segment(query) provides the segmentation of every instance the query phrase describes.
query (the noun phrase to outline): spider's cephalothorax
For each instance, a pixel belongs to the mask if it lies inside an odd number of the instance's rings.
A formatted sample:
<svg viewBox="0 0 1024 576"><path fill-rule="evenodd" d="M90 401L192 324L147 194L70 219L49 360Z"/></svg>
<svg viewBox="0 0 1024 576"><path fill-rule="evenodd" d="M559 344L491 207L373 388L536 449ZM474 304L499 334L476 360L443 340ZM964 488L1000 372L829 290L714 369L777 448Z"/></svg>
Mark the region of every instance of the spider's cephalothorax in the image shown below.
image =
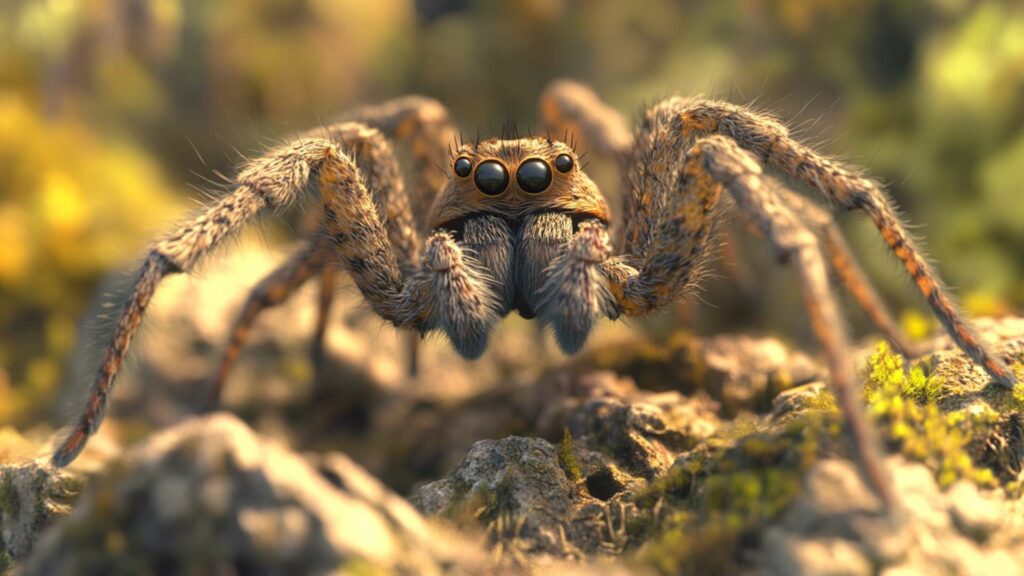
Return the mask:
<svg viewBox="0 0 1024 576"><path fill-rule="evenodd" d="M769 168L823 194L833 205L866 213L955 342L999 384L1012 387L1015 379L1004 362L981 344L900 221L878 184L794 139L777 119L747 108L710 100L669 98L648 110L638 131L631 135L622 117L580 84L559 80L542 93L540 112L551 134L571 130L599 155L615 159L624 173L622 223L613 242L608 235L609 212L604 199L582 169L573 148L546 138L491 140L449 148L457 133L443 105L427 98L407 97L353 111L348 120L317 129L244 165L234 191L156 245L149 254L122 309L81 417L53 456L53 464L63 467L76 457L100 423L114 381L155 289L165 275L191 271L198 260L258 213L290 204L310 180L318 181L323 210L322 233L256 286L235 323L210 396L214 401L259 312L284 300L311 277L320 275L322 287L314 350L320 350L336 269L348 272L374 312L401 330L445 332L460 354L473 359L485 351L490 330L512 310L550 325L564 351L578 351L598 318L643 315L669 306L692 284L707 256L708 243L723 195L731 196L737 210L796 273L813 330L821 344L854 449L868 482L890 508L896 503L869 423L864 415L852 366L847 334L828 280L830 267L883 334L902 352L909 348L849 250L829 213L764 172ZM413 160L411 186L407 192L391 147L391 139L409 142Z"/></svg>

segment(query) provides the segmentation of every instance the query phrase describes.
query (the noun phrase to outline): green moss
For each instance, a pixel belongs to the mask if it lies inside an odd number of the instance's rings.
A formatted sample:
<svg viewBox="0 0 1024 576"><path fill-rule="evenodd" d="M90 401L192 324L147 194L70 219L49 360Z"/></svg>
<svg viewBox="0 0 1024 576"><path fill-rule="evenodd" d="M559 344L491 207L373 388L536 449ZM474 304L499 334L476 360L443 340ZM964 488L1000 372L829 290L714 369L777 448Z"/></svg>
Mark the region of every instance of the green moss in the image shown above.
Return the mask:
<svg viewBox="0 0 1024 576"><path fill-rule="evenodd" d="M563 427L563 437L558 449L558 458L559 464L570 481L578 482L582 479L582 475L579 464L574 452L572 437L568 427Z"/></svg>
<svg viewBox="0 0 1024 576"><path fill-rule="evenodd" d="M920 365L913 365L908 370L905 366L903 357L891 351L888 344L882 340L869 360L869 370L868 377L864 385L864 391L869 404L875 404L878 400L895 395L922 403L931 403L938 400L943 391L944 385L942 379L932 376L926 376Z"/></svg>
<svg viewBox="0 0 1024 576"><path fill-rule="evenodd" d="M1024 411L1024 363L1019 362L1012 365L1012 369L1017 379L1018 384L1013 388L1006 408L1011 411L1018 412Z"/></svg>
<svg viewBox="0 0 1024 576"><path fill-rule="evenodd" d="M5 475L0 482L0 508L6 518L15 518L20 512L20 508L21 502L10 478Z"/></svg>
<svg viewBox="0 0 1024 576"><path fill-rule="evenodd" d="M788 507L799 493L803 474L816 460L822 450L837 444L841 431L838 414L816 412L802 416L783 427L765 431L753 431L729 445L706 449L703 453L691 454L677 462L669 472L638 493L635 502L641 513L639 518L627 527L634 541L648 541L637 555L637 560L665 574L692 573L711 574L736 572L738 558L737 549L748 536L756 533Z"/></svg>
<svg viewBox="0 0 1024 576"><path fill-rule="evenodd" d="M997 417L993 411L979 412L958 411L945 413L940 410L936 401L944 392L943 382L938 378L926 376L917 364L906 370L903 358L893 353L884 342L879 344L869 361L865 393L870 412L877 422L885 439L907 457L924 463L933 470L940 486L946 487L961 479L968 479L985 486L992 486L997 482L990 468L977 465L971 453L972 443L988 434Z"/></svg>
<svg viewBox="0 0 1024 576"><path fill-rule="evenodd" d="M685 394L691 394L706 387L707 369L701 354L700 340L687 332L675 332L662 344L641 339L627 344L618 343L597 348L578 358L577 365L589 369L611 370L621 375L631 376L639 388L656 391L677 390Z"/></svg>

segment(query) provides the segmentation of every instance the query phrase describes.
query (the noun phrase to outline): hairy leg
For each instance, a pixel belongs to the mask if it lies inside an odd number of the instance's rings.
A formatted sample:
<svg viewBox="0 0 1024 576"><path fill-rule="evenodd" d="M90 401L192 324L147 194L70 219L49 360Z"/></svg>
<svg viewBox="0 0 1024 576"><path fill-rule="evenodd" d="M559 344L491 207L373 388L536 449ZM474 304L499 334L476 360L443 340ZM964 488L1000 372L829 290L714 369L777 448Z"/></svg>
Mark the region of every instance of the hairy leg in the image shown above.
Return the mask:
<svg viewBox="0 0 1024 576"><path fill-rule="evenodd" d="M1003 361L985 347L958 310L954 300L923 256L899 219L891 202L877 183L854 170L828 158L790 137L786 128L772 117L730 104L704 100L687 100L676 98L661 103L656 109L671 112L681 133L689 139L703 135L717 133L730 137L765 163L820 191L832 202L845 208L865 212L879 230L885 242L902 264L954 341L1000 385L1011 388L1015 382L1014 375Z"/></svg>
<svg viewBox="0 0 1024 576"><path fill-rule="evenodd" d="M400 327L416 325L420 320L417 310L409 304L399 266L373 199L354 162L331 141L320 139L298 139L248 163L238 176L236 189L209 208L194 221L182 227L154 247L146 259L120 312L111 342L105 353L82 414L52 458L53 465L61 467L72 461L101 423L109 395L133 338L158 284L166 275L192 271L199 260L213 250L226 238L267 208L279 208L291 204L314 174L318 173L325 218L325 228L339 256L372 308L385 319Z"/></svg>
<svg viewBox="0 0 1024 576"><path fill-rule="evenodd" d="M827 268L816 237L769 189L754 158L726 137L713 136L700 140L686 152L678 181L682 196L717 201L723 187L734 198L739 208L749 215L772 245L781 261L789 263L797 274L815 335L822 344L838 404L846 420L853 447L866 480L890 510L895 510L896 502L888 475L883 466L879 444L861 405L860 388L854 376L846 332L828 283ZM625 286L612 287L620 308L627 314L646 312L653 303L663 307L668 301L664 295L673 293L673 288L660 283L685 278L692 267L681 265L668 275L660 271L658 262L686 261L678 255L680 246L668 240L694 225L700 228L709 227L705 220L713 213L703 210L666 212L657 234L656 247L649 252L640 271L626 275Z"/></svg>
<svg viewBox="0 0 1024 576"><path fill-rule="evenodd" d="M629 177L633 185L627 200L632 218L626 225L622 257L606 263L606 273L613 278L612 289L627 315L638 316L674 303L687 290L692 288L700 276L708 259L710 240L714 234L721 189L700 167L687 157L684 138L673 126L670 113L650 113L638 134Z"/></svg>
<svg viewBox="0 0 1024 576"><path fill-rule="evenodd" d="M406 191L396 156L390 143L382 131L357 122L343 122L320 129L309 131L305 136L312 138L319 134L326 134L327 138L338 143L355 161L371 193L379 217L384 223L402 272L407 275L416 268L420 244L418 231L409 197Z"/></svg>
<svg viewBox="0 0 1024 576"><path fill-rule="evenodd" d="M228 375L235 364L258 316L263 310L283 303L310 278L324 270L325 263L328 259L328 246L322 242L313 242L294 255L263 279L250 293L230 331L227 345L224 351L217 369L207 391L206 410L215 410L219 405L223 387ZM327 317L321 313L320 319Z"/></svg>
<svg viewBox="0 0 1024 576"><path fill-rule="evenodd" d="M553 137L561 137L567 133L579 136L588 148L601 155L613 157L623 162L628 158L632 145L633 138L627 123L620 113L604 103L594 91L586 86L570 80L553 80L543 91L539 100L540 114L545 127Z"/></svg>
<svg viewBox="0 0 1024 576"><path fill-rule="evenodd" d="M413 95L395 99L376 105L363 106L350 111L345 117L374 127L393 140L406 142L410 145L413 163L413 178L410 196L414 215L419 215L419 230L425 230L428 225L427 217L438 194L445 186L447 178L445 168L449 164L450 149L456 142L458 132L446 108L439 101L426 97Z"/></svg>
<svg viewBox="0 0 1024 576"><path fill-rule="evenodd" d="M249 336L251 328L263 310L284 302L310 278L316 274L322 274L317 323L311 343L311 354L317 380L322 372L323 343L328 321L328 313L333 297L335 265L329 261L330 241L321 229L322 238L315 239L309 247L274 271L254 288L232 328L227 347L208 390L207 408L212 409L218 404L223 386ZM416 269L419 249L419 239L396 158L389 143L378 130L355 122L344 122L308 132L324 134L350 152L370 192L378 216L383 222L403 275L409 275ZM316 254L317 249L325 253Z"/></svg>
<svg viewBox="0 0 1024 576"><path fill-rule="evenodd" d="M330 318L330 311L334 300L338 269L335 265L329 262L321 270L316 324L310 345L311 360L314 372L314 381L318 383L324 383L325 351L325 340L327 328ZM409 373L414 374L414 368Z"/></svg>
<svg viewBox="0 0 1024 576"><path fill-rule="evenodd" d="M626 119L617 111L604 103L592 89L582 84L569 80L553 80L543 91L539 100L539 111L545 128L550 136L571 140L580 139L586 151L613 158L619 166L623 192L630 190L628 166L633 148L634 138ZM622 198L619 222L626 223L632 221L631 206L627 198ZM622 226L614 226L613 231L616 238L612 245L621 247Z"/></svg>
<svg viewBox="0 0 1024 576"><path fill-rule="evenodd" d="M375 127L387 137L397 142L408 142L413 162L413 178L405 207L394 206L388 210L389 219L401 215L410 226L415 230L424 231L428 228L427 216L430 212L436 198L447 182L445 167L450 163L450 149L455 145L458 132L445 106L435 99L412 95L388 101L381 104L360 107L346 114L347 118ZM419 340L411 334L405 346L408 359L408 375L415 376L418 370ZM410 264L415 262L414 254L407 260ZM418 242L412 245L418 248Z"/></svg>
<svg viewBox="0 0 1024 576"><path fill-rule="evenodd" d="M799 214L807 225L811 227L819 238L832 267L839 279L874 325L898 352L909 357L915 356L915 349L900 329L887 307L858 263L856 258L831 214L813 202L786 188L776 181L771 187L792 212Z"/></svg>

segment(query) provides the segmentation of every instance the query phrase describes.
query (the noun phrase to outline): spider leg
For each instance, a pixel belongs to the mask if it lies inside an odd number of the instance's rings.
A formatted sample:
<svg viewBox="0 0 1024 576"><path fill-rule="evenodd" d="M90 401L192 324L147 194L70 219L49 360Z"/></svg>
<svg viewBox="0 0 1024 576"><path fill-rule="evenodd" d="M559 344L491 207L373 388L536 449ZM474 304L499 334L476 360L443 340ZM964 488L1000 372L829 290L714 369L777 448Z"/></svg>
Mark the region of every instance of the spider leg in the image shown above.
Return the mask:
<svg viewBox="0 0 1024 576"><path fill-rule="evenodd" d="M608 105L590 88L575 81L560 79L549 83L539 97L539 113L549 137L563 138L575 145L578 138L586 151L615 159L619 167L623 191L630 189L626 167L631 159L634 137L625 118L616 110ZM618 222L631 222L630 204L620 199L615 200L622 208ZM620 246L621 227L613 226L614 246Z"/></svg>
<svg viewBox="0 0 1024 576"><path fill-rule="evenodd" d="M241 352L260 313L267 308L283 303L313 275L322 274L316 327L311 343L311 356L317 381L322 373L324 337L326 333L329 309L333 300L335 263L328 258L331 243L324 237L314 241L305 249L272 272L253 289L232 327L228 343L208 390L206 409L214 409L219 403L223 387ZM371 194L377 212L387 231L388 239L393 247L403 276L411 273L416 269L419 246L418 235L396 158L388 141L378 130L353 122L342 122L306 134L326 133L329 138L351 152Z"/></svg>
<svg viewBox="0 0 1024 576"><path fill-rule="evenodd" d="M682 100L677 98L666 101L659 108L671 110L682 134L690 138L706 134L719 133L730 137L765 163L820 191L832 202L847 209L865 211L880 232L883 239L903 266L955 342L1000 385L1011 389L1015 383L1015 376L1001 359L985 347L958 310L954 300L923 256L901 222L891 202L877 183L830 159L790 137L786 128L772 117L730 104L704 100Z"/></svg>
<svg viewBox="0 0 1024 576"><path fill-rule="evenodd" d="M117 320L111 342L105 353L81 415L52 458L52 465L62 468L74 459L101 422L109 395L133 338L158 285L166 275L192 271L199 260L217 247L222 241L266 209L288 206L301 194L310 178L318 174L324 213L325 230L334 245L336 253L373 310L383 318L399 327L418 327L432 319L417 308L402 275L382 218L357 166L333 141L321 139L299 139L249 162L239 174L235 190L210 207L194 221L183 226L164 240L156 244L143 264Z"/></svg>
<svg viewBox="0 0 1024 576"><path fill-rule="evenodd" d="M228 341L215 374L208 388L206 410L214 410L218 407L223 387L242 350L248 339L253 325L261 312L266 309L283 303L310 278L323 271L323 279L328 277L327 270L332 270L331 266L324 267L328 260L329 246L324 242L313 242L291 257L262 280L250 293L239 314L231 328ZM318 333L321 324L326 324L326 315L322 309L318 319Z"/></svg>
<svg viewBox="0 0 1024 576"><path fill-rule="evenodd" d="M540 114L545 127L553 137L562 137L565 132L580 136L588 148L602 155L614 157L623 162L628 158L632 146L633 138L627 123L620 113L603 102L593 90L586 86L570 80L561 79L550 82L540 96L539 103Z"/></svg>
<svg viewBox="0 0 1024 576"><path fill-rule="evenodd" d="M791 211L800 215L804 220L816 233L825 249L825 253L839 279L871 321L893 347L896 351L908 357L916 356L916 350L899 328L898 324L864 272L842 234L831 213L806 198L786 188L776 181L772 181L772 187Z"/></svg>
<svg viewBox="0 0 1024 576"><path fill-rule="evenodd" d="M310 355L313 367L314 382L320 383L324 382L324 374L325 352L324 345L327 328L330 317L330 312L334 299L338 268L329 265L322 267L321 272L316 323L310 345ZM415 375L415 364L410 367L409 373Z"/></svg>
<svg viewBox="0 0 1024 576"><path fill-rule="evenodd" d="M414 176L410 193L413 214L419 216L419 229L424 231L428 227L427 217L439 192L443 189L447 181L447 175L443 167L450 165L449 146L456 142L458 132L445 106L436 100L427 97L413 95L394 99L380 104L358 107L343 116L376 128L389 138L398 141L408 141L411 149Z"/></svg>
<svg viewBox="0 0 1024 576"><path fill-rule="evenodd" d="M406 191L397 159L386 134L379 130L357 122L343 122L329 126L322 130L314 130L307 133L308 138L326 132L329 139L340 144L342 148L349 151L370 190L377 212L386 227L388 236L399 262L399 267L405 275L416 269L419 246L419 236L410 199Z"/></svg>
<svg viewBox="0 0 1024 576"><path fill-rule="evenodd" d="M345 117L375 127L392 140L409 143L413 166L413 177L405 207L395 206L388 210L389 215L407 215L407 220L418 230L425 231L429 225L427 217L437 196L446 184L447 176L446 171L438 168L450 165L450 146L455 143L458 132L445 106L437 100L422 96L410 95L379 104L360 107L349 112ZM408 360L407 372L411 377L418 373L419 340L410 334L405 347Z"/></svg>
<svg viewBox="0 0 1024 576"><path fill-rule="evenodd" d="M813 331L823 347L838 405L846 420L854 451L867 482L890 510L895 510L896 501L882 460L878 441L860 403L859 387L854 375L846 332L829 286L827 268L816 237L768 187L754 158L735 143L722 136L712 136L700 140L685 153L677 182L681 196L657 223L654 246L648 250L640 270L631 272L621 264L605 274L612 280L612 290L622 311L632 316L669 303L676 289L664 283L685 280L700 263L680 253L677 242L693 236L693 228L709 230L713 207L723 188L735 199L737 206L751 217L762 233L770 242L781 260L790 264L797 274L807 307Z"/></svg>

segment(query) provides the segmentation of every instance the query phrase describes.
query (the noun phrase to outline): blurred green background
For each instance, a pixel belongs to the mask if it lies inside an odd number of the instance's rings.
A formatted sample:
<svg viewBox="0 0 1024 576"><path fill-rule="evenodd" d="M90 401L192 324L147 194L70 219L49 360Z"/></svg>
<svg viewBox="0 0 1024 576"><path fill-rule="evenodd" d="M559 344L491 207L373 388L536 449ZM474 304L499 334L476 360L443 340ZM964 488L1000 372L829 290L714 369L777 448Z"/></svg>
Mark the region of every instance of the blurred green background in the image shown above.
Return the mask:
<svg viewBox="0 0 1024 576"><path fill-rule="evenodd" d="M771 109L827 152L864 166L884 182L925 241L939 268L973 314L1001 314L1024 306L1024 7L1019 0L748 0L623 2L610 0L255 0L232 2L201 0L6 0L0 4L0 421L24 427L47 417L67 354L80 338L79 316L105 274L127 268L144 252L148 240L203 198L204 179L232 173L240 158L331 118L350 106L417 91L444 100L467 132L496 133L507 119L536 126L535 99L548 80L565 75L590 83L613 105L634 116L643 106L671 93L704 94ZM787 283L755 240L740 247L762 294L741 294L726 271L703 298L715 306L697 316L699 331L745 327L786 332L803 321ZM842 218L868 270L910 327L923 323L922 307L863 218ZM614 188L614 173L597 165L599 180Z"/></svg>

